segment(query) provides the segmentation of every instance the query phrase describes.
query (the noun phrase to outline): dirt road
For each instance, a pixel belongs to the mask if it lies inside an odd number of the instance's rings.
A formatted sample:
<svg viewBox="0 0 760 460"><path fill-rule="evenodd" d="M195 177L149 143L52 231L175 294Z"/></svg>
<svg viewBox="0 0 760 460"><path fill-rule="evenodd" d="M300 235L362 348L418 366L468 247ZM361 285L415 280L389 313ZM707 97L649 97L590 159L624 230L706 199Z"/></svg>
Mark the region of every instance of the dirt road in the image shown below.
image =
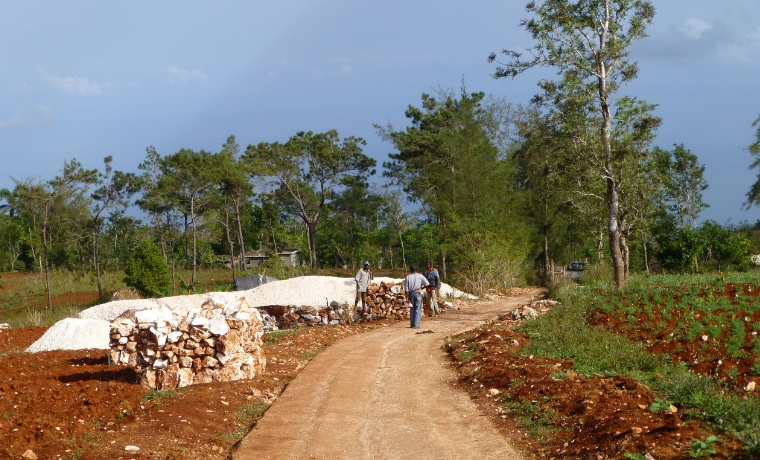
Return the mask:
<svg viewBox="0 0 760 460"><path fill-rule="evenodd" d="M465 393L450 385L456 378L441 347L445 336L476 327L483 321L529 301L529 297L515 297L493 303L467 306L467 310L432 318L424 318L420 329L410 329L406 323L399 323L340 341L328 348L312 360L271 407L252 432L243 439L233 456L233 460L274 459L497 459L517 459L521 458L478 410Z"/></svg>

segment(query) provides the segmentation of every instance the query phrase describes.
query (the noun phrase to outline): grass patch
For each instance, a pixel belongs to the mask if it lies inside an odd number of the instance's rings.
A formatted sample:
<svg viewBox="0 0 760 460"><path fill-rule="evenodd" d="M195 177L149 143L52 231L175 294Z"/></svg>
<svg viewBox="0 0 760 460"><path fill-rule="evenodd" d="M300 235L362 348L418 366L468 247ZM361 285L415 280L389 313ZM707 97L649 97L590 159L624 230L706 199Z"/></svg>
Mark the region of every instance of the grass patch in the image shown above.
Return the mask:
<svg viewBox="0 0 760 460"><path fill-rule="evenodd" d="M519 402L508 402L504 404L516 417L518 421L528 432L530 436L542 442L548 441L550 435L562 430L555 427L557 417L555 412L543 409L540 404L529 401L521 401Z"/></svg>
<svg viewBox="0 0 760 460"><path fill-rule="evenodd" d="M299 359L304 360L309 360L311 359L320 353L320 352L324 350L324 348L321 348L314 350L303 353L298 356Z"/></svg>
<svg viewBox="0 0 760 460"><path fill-rule="evenodd" d="M229 444L233 444L249 432L252 424L264 414L268 407L267 403L263 401L259 401L253 404L244 405L238 408L235 413L239 426L232 432L220 435L219 436L223 441Z"/></svg>
<svg viewBox="0 0 760 460"><path fill-rule="evenodd" d="M176 390L156 390L152 390L141 399L141 402L153 401L153 407L160 406L161 404L161 399L168 398L175 396L179 392Z"/></svg>
<svg viewBox="0 0 760 460"><path fill-rule="evenodd" d="M263 346L270 346L278 344L280 339L289 335L293 334L298 331L298 327L278 331L274 331L266 334L264 337Z"/></svg>

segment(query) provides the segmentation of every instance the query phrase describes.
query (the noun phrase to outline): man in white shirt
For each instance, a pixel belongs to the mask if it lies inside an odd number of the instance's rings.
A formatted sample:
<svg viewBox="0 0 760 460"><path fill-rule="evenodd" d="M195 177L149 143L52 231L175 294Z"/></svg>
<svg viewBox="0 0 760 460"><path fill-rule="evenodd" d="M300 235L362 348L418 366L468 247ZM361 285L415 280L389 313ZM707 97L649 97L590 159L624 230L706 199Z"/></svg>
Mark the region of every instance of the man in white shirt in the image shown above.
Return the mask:
<svg viewBox="0 0 760 460"><path fill-rule="evenodd" d="M356 309L360 300L361 300L363 312L367 311L367 307L365 297L365 295L373 278L372 272L369 268L369 262L365 261L362 268L357 273L355 277L356 285L356 295L354 309Z"/></svg>

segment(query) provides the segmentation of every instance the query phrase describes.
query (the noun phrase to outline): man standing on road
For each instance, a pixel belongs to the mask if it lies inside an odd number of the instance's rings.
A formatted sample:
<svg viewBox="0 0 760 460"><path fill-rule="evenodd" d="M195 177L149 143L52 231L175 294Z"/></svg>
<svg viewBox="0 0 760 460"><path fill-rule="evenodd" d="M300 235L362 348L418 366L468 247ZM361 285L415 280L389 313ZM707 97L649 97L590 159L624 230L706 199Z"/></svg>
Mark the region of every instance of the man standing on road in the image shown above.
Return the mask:
<svg viewBox="0 0 760 460"><path fill-rule="evenodd" d="M365 261L362 268L357 273L355 277L356 285L356 295L354 309L356 309L359 301L361 299L363 313L368 311L366 304L365 295L373 278L372 272L369 268L369 262Z"/></svg>
<svg viewBox="0 0 760 460"><path fill-rule="evenodd" d="M411 302L412 306L410 310L410 328L419 328L420 326L422 310L422 293L425 287L429 284L426 278L417 272L415 265L410 265L410 274L406 276L402 286L408 301Z"/></svg>
<svg viewBox="0 0 760 460"><path fill-rule="evenodd" d="M437 292L440 287L440 279L439 274L435 268L434 270L432 261L428 261L426 265L426 270L422 274L428 281L429 285L426 289L426 295L429 299L430 305L430 316L435 316L441 313L440 312L437 301Z"/></svg>

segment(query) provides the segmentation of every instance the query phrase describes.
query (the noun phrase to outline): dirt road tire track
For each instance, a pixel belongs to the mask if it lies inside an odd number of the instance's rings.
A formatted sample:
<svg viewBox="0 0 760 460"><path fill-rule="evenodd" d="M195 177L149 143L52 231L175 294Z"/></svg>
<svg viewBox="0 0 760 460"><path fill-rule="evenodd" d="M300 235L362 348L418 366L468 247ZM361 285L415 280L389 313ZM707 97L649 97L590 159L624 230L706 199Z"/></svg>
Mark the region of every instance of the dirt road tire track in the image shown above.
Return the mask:
<svg viewBox="0 0 760 460"><path fill-rule="evenodd" d="M272 459L470 459L517 459L521 458L463 392L450 385L457 379L442 349L444 337L476 327L486 320L528 302L528 297L515 297L493 303L474 305L465 312L424 319L420 329L411 329L400 323L343 340L329 347L312 360L270 408L254 429L243 439L233 456L233 460ZM434 333L418 333L428 329Z"/></svg>

